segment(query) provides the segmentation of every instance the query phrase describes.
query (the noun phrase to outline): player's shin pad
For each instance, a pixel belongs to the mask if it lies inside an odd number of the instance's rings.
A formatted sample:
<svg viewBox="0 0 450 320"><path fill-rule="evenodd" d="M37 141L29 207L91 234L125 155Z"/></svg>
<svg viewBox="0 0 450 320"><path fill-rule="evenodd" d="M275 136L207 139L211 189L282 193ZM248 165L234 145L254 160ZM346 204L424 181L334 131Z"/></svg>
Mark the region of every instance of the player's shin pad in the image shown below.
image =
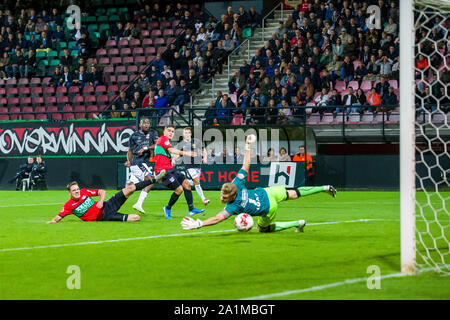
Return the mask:
<svg viewBox="0 0 450 320"><path fill-rule="evenodd" d="M135 184L136 188L136 191L141 190L150 185L155 183L154 178L150 178L149 180L145 180L141 182L139 182Z"/></svg>

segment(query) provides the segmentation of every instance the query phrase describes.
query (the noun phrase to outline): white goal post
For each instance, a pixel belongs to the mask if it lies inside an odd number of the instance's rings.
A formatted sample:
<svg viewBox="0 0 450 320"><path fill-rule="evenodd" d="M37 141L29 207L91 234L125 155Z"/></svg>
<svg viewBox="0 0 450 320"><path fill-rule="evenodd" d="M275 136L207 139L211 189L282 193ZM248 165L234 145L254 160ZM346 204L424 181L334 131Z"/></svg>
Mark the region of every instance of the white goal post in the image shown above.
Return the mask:
<svg viewBox="0 0 450 320"><path fill-rule="evenodd" d="M450 0L400 0L400 156L401 272L407 274L416 274L421 267L430 267L439 272L450 274L450 215L446 205L450 202L450 157L449 153L450 143L450 115L448 79L450 57L448 48ZM416 65L417 60L422 61L425 66Z"/></svg>

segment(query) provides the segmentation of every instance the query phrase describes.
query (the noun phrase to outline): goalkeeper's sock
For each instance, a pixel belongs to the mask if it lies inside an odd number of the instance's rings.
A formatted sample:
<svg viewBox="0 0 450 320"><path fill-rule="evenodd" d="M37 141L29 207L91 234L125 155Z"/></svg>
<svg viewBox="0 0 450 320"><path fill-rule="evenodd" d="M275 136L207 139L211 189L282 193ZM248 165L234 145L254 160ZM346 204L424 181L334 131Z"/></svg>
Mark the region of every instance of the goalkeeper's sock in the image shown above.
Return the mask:
<svg viewBox="0 0 450 320"><path fill-rule="evenodd" d="M299 221L297 220L298 221L284 222L275 222L275 227L274 231L281 231L290 228L294 227L298 227L299 225Z"/></svg>
<svg viewBox="0 0 450 320"><path fill-rule="evenodd" d="M142 205L148 194L148 192L142 191L141 192L138 199L137 203L139 206L143 206Z"/></svg>
<svg viewBox="0 0 450 320"><path fill-rule="evenodd" d="M185 189L184 192L185 197L189 208L189 211L192 211L194 209L193 200L192 191L190 190Z"/></svg>
<svg viewBox="0 0 450 320"><path fill-rule="evenodd" d="M195 186L196 191L201 198L203 202L205 200L205 196L204 196L202 188L200 184L196 185Z"/></svg>
<svg viewBox="0 0 450 320"><path fill-rule="evenodd" d="M179 195L174 192L173 192L169 201L168 205L165 207L170 210L172 206L176 203L180 195Z"/></svg>
<svg viewBox="0 0 450 320"><path fill-rule="evenodd" d="M327 186L318 186L314 187L301 187L297 188L299 196L303 197L306 196L321 192L325 191L325 187Z"/></svg>

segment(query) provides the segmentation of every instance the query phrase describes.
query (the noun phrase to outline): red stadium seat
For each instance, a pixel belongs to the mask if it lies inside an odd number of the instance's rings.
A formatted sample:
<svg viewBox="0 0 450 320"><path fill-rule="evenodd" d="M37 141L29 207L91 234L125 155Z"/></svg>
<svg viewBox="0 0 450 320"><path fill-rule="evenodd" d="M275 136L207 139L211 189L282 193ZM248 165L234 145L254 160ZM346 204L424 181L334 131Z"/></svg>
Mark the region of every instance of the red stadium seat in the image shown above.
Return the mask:
<svg viewBox="0 0 450 320"><path fill-rule="evenodd" d="M129 40L128 45L132 48L137 47L141 45L141 43L139 39L130 39L130 42Z"/></svg>
<svg viewBox="0 0 450 320"><path fill-rule="evenodd" d="M97 60L99 60L99 64L102 65L109 65L110 63L110 59L107 57L102 57Z"/></svg>
<svg viewBox="0 0 450 320"><path fill-rule="evenodd" d="M338 92L342 92L342 91L346 90L346 86L345 81L343 81L337 80L336 83L335 88Z"/></svg>
<svg viewBox="0 0 450 320"><path fill-rule="evenodd" d="M33 114L23 114L22 118L24 119L22 120L35 120L35 115Z"/></svg>
<svg viewBox="0 0 450 320"><path fill-rule="evenodd" d="M172 27L170 22L168 21L161 21L160 24L160 26L159 26L161 30L164 30Z"/></svg>
<svg viewBox="0 0 450 320"><path fill-rule="evenodd" d="M0 107L6 107L8 106L7 99L8 98L0 98Z"/></svg>
<svg viewBox="0 0 450 320"><path fill-rule="evenodd" d="M364 91L368 91L372 88L372 84L371 81L365 80L363 82L362 80L361 86L360 88Z"/></svg>
<svg viewBox="0 0 450 320"><path fill-rule="evenodd" d="M172 37L176 34L174 33L173 29L167 29L163 31L163 37L167 39L167 38Z"/></svg>
<svg viewBox="0 0 450 320"><path fill-rule="evenodd" d="M125 47L129 46L128 45L128 40L126 39L121 39L120 41L119 39L118 45L119 49Z"/></svg>
<svg viewBox="0 0 450 320"><path fill-rule="evenodd" d="M153 41L155 47L157 47L157 48L165 45L165 40L162 38L158 38L154 39L154 43Z"/></svg>
<svg viewBox="0 0 450 320"><path fill-rule="evenodd" d="M137 74L138 72L138 67L135 65L130 65L132 66L128 66L126 70L126 73L130 75L131 74Z"/></svg>
<svg viewBox="0 0 450 320"><path fill-rule="evenodd" d="M73 101L73 105L76 106L77 106L84 103L84 97L80 95L76 95L75 97L74 95Z"/></svg>
<svg viewBox="0 0 450 320"><path fill-rule="evenodd" d="M37 112L44 113L46 112L46 108L42 106L34 108L34 111Z"/></svg>
<svg viewBox="0 0 450 320"><path fill-rule="evenodd" d="M42 87L33 87L31 90L31 96L33 97L42 96L43 94L43 92Z"/></svg>
<svg viewBox="0 0 450 320"><path fill-rule="evenodd" d="M131 48L127 47L120 49L120 55L122 58L127 56L131 56L132 54Z"/></svg>
<svg viewBox="0 0 450 320"><path fill-rule="evenodd" d="M113 49L109 49L108 52L108 56L111 58L119 56L119 52L118 48L111 48Z"/></svg>
<svg viewBox="0 0 450 320"><path fill-rule="evenodd" d="M44 88L50 85L51 77L45 77L43 78L41 83Z"/></svg>
<svg viewBox="0 0 450 320"><path fill-rule="evenodd" d="M307 124L318 124L320 121L320 114L318 113L311 113L311 114L307 120Z"/></svg>
<svg viewBox="0 0 450 320"><path fill-rule="evenodd" d="M46 112L54 112L58 111L58 107L56 106L47 106L46 110L48 111Z"/></svg>
<svg viewBox="0 0 450 320"><path fill-rule="evenodd" d="M155 29L159 27L159 22L157 21L150 21L147 26L149 30Z"/></svg>
<svg viewBox="0 0 450 320"><path fill-rule="evenodd" d="M3 114L1 114L0 117L0 121L9 121L10 119L9 115Z"/></svg>
<svg viewBox="0 0 450 320"><path fill-rule="evenodd" d="M23 97L30 96L31 94L31 92L30 87L20 87L18 91L19 97Z"/></svg>
<svg viewBox="0 0 450 320"><path fill-rule="evenodd" d="M104 66L103 72L105 76L107 76L113 74L114 74L114 67L112 66L106 66L105 68Z"/></svg>
<svg viewBox="0 0 450 320"><path fill-rule="evenodd" d="M63 120L70 120L75 119L75 117L73 113L63 113Z"/></svg>
<svg viewBox="0 0 450 320"><path fill-rule="evenodd" d="M98 85L95 89L95 94L97 95L99 95L103 94L107 92L107 90L105 85Z"/></svg>
<svg viewBox="0 0 450 320"><path fill-rule="evenodd" d="M62 120L63 118L62 114L60 113L52 113L50 116L51 119L54 120Z"/></svg>
<svg viewBox="0 0 450 320"><path fill-rule="evenodd" d="M157 29L153 29L155 30L152 30L150 35L152 39L158 38L162 37L162 33L161 30Z"/></svg>
<svg viewBox="0 0 450 320"><path fill-rule="evenodd" d="M122 64L122 58L120 57L114 57L112 58L111 59L111 64L114 65Z"/></svg>
<svg viewBox="0 0 450 320"><path fill-rule="evenodd" d="M4 88L0 87L0 96L6 96L6 88Z"/></svg>
<svg viewBox="0 0 450 320"><path fill-rule="evenodd" d="M107 55L107 50L102 48L100 50L99 48L96 52L97 59L98 57L99 59L103 57L106 57Z"/></svg>
<svg viewBox="0 0 450 320"><path fill-rule="evenodd" d="M60 86L56 88L56 96L59 97L67 94L67 88L64 86Z"/></svg>
<svg viewBox="0 0 450 320"><path fill-rule="evenodd" d="M132 57L123 57L122 62L125 66L126 66L130 65L134 63L134 58Z"/></svg>
<svg viewBox="0 0 450 320"><path fill-rule="evenodd" d="M52 86L50 86L45 88L43 93L44 97L50 96L54 96L55 94L55 88Z"/></svg>
<svg viewBox="0 0 450 320"><path fill-rule="evenodd" d="M29 81L28 78L20 78L17 84L17 85L20 89L20 87L25 87L29 85Z"/></svg>
<svg viewBox="0 0 450 320"><path fill-rule="evenodd" d="M352 89L353 87L355 94L357 89L358 91L359 85L358 81L350 81L348 85L348 87L352 87Z"/></svg>
<svg viewBox="0 0 450 320"><path fill-rule="evenodd" d="M156 54L156 50L155 47L148 47L146 48L145 48L144 52L146 56L149 55L154 55Z"/></svg>
<svg viewBox="0 0 450 320"><path fill-rule="evenodd" d="M88 85L86 85L83 90L83 96L85 96L93 94L95 91L95 90L94 86Z"/></svg>
<svg viewBox="0 0 450 320"><path fill-rule="evenodd" d="M57 104L59 108L64 107L69 101L68 97L66 96L59 96L61 97L57 97Z"/></svg>
<svg viewBox="0 0 450 320"><path fill-rule="evenodd" d="M142 56L136 56L134 59L134 63L139 66L145 64L146 64L146 57Z"/></svg>
<svg viewBox="0 0 450 320"><path fill-rule="evenodd" d="M145 48L153 45L153 40L150 38L146 38L142 40L142 47Z"/></svg>
<svg viewBox="0 0 450 320"><path fill-rule="evenodd" d="M110 49L116 47L117 44L115 40L111 39L112 40L107 40L106 45L106 49ZM105 54L102 55L106 55L106 50L105 50ZM103 50L105 49L99 49L99 50ZM98 54L98 51L97 49L97 51ZM99 56L97 55L99 54L96 55Z"/></svg>
<svg viewBox="0 0 450 320"><path fill-rule="evenodd" d="M48 119L48 118L47 114L43 114L41 113L36 115L36 120L44 120Z"/></svg>
<svg viewBox="0 0 450 320"><path fill-rule="evenodd" d="M22 108L27 107L31 107L32 105L32 98L30 97L23 97L21 98L20 99L20 105Z"/></svg>
<svg viewBox="0 0 450 320"><path fill-rule="evenodd" d="M89 96L85 96L85 103L86 105L95 104L97 99L95 95L87 95Z"/></svg>
<svg viewBox="0 0 450 320"><path fill-rule="evenodd" d="M97 103L101 105L103 104L107 104L109 100L108 95L104 94L106 95L101 95L97 97Z"/></svg>
<svg viewBox="0 0 450 320"><path fill-rule="evenodd" d="M57 98L54 96L49 96L45 98L45 104L47 107L50 106L55 105L57 101Z"/></svg>
<svg viewBox="0 0 450 320"><path fill-rule="evenodd" d="M7 86L7 97L14 97L18 96L18 88L14 87L10 87L8 88Z"/></svg>
<svg viewBox="0 0 450 320"><path fill-rule="evenodd" d="M141 38L145 38L150 36L150 32L148 30L142 29L141 28L140 35L141 33Z"/></svg>
<svg viewBox="0 0 450 320"><path fill-rule="evenodd" d="M144 54L144 49L140 47L135 47L137 48L134 48L132 52L133 56L139 56Z"/></svg>
<svg viewBox="0 0 450 320"><path fill-rule="evenodd" d="M127 70L126 72L126 67L122 65L120 66L115 67L115 74L118 75L122 75L126 74Z"/></svg>
<svg viewBox="0 0 450 320"><path fill-rule="evenodd" d="M117 77L117 81L119 85L119 86L124 84L128 83L129 79L128 80L128 75L120 75Z"/></svg>
<svg viewBox="0 0 450 320"><path fill-rule="evenodd" d="M18 106L19 104L19 98L15 97L12 97L7 99L7 103L9 107L14 106Z"/></svg>
<svg viewBox="0 0 450 320"><path fill-rule="evenodd" d="M17 83L17 80L14 78L10 78L12 79L7 80L5 85L7 89L8 88L16 87Z"/></svg>
<svg viewBox="0 0 450 320"><path fill-rule="evenodd" d="M35 97L32 99L32 103L34 107L40 106L44 106L44 98L42 97Z"/></svg>
<svg viewBox="0 0 450 320"><path fill-rule="evenodd" d="M41 84L41 78L31 78L30 82L30 86L33 87L42 85Z"/></svg>

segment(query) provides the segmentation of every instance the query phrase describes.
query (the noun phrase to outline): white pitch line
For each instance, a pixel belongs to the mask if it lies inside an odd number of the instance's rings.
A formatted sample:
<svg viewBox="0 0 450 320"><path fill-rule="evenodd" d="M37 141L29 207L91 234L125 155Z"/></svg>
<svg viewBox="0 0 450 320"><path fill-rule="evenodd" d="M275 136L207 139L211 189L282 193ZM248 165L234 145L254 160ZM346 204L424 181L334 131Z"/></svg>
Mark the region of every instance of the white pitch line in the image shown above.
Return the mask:
<svg viewBox="0 0 450 320"><path fill-rule="evenodd" d="M257 300L268 299L278 297L282 297L290 295L308 292L317 291L349 284L352 284L367 281L368 277L364 278L347 279L343 281L322 285L301 289L285 291L281 292L262 295L257 296L238 299L239 300ZM390 274L378 277L381 281L383 279L403 277L407 275L403 273L393 273L395 274ZM429 271L436 270L436 268L429 267L418 271L421 273Z"/></svg>
<svg viewBox="0 0 450 320"><path fill-rule="evenodd" d="M59 203L48 203L30 204L26 204L8 205L1 205L0 208L18 207L31 206L38 206L55 205L61 205L62 207L63 203L61 202L57 202Z"/></svg>
<svg viewBox="0 0 450 320"><path fill-rule="evenodd" d="M159 238L170 237L175 237L188 236L202 234L206 234L228 232L236 231L236 229L230 229L228 230L219 230L211 231L195 232L176 234L157 235L141 237L129 238L124 238L116 239L85 242L63 244L59 244L39 246L16 248L6 248L0 249L0 252L4 252L19 251L36 249L51 248L86 245L97 244L109 243L129 241L138 240L143 240ZM324 225L328 224L349 223L363 222L376 221L398 221L400 220L366 219L357 219L359 220L339 221L312 223L306 225Z"/></svg>

